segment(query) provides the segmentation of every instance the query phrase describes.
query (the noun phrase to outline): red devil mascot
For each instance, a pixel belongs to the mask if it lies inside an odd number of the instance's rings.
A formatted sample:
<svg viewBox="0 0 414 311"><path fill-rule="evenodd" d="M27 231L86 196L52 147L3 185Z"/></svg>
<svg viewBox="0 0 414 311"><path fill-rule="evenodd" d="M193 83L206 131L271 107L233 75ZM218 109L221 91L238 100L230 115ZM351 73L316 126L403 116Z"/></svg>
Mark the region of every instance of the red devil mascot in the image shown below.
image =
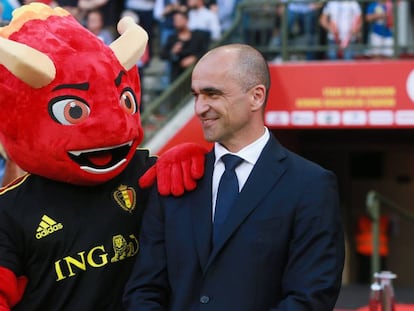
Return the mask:
<svg viewBox="0 0 414 311"><path fill-rule="evenodd" d="M136 65L147 44L147 34L130 19L124 18L118 23L119 38L109 46L105 45L62 8L52 8L40 3L33 3L16 9L11 23L0 29L0 139L10 157L27 173L0 191L0 310L44 310L112 311L119 310L122 291L139 248L138 237L142 213L146 205L149 190L139 186L138 181L145 172L143 183L149 185L156 176L161 193L178 195L195 187L196 180L203 174L204 150L188 143L165 153L158 161L145 150L138 149L143 137L139 113L140 83Z"/></svg>

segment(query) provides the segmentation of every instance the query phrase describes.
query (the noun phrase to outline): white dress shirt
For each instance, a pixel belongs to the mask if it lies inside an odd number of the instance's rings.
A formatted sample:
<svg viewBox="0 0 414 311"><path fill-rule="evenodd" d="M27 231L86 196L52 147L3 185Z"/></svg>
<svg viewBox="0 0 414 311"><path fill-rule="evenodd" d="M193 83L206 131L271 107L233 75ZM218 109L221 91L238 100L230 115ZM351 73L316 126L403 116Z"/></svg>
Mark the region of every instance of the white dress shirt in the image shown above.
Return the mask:
<svg viewBox="0 0 414 311"><path fill-rule="evenodd" d="M226 154L231 154L236 155L243 159L243 161L240 165L236 167L235 171L238 179L239 187L239 192L240 192L247 180L250 174L262 151L268 141L270 137L269 130L265 126L264 134L258 139L252 143L242 149L238 153L233 153L227 150L225 147L218 143L215 143L214 151L215 153L215 160L212 183L212 215L214 220L214 215L216 203L219 182L222 175L225 169L224 163L221 159L222 156Z"/></svg>

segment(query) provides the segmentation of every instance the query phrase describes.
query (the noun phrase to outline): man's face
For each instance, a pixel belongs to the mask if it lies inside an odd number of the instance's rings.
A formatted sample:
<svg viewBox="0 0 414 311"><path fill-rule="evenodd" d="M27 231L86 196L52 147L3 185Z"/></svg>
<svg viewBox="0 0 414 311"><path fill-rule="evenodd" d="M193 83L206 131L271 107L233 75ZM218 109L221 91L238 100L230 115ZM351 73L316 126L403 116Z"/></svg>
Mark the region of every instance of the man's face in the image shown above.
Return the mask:
<svg viewBox="0 0 414 311"><path fill-rule="evenodd" d="M199 7L200 2L203 2L200 0L187 0L187 6L191 9L193 9Z"/></svg>
<svg viewBox="0 0 414 311"><path fill-rule="evenodd" d="M207 59L203 59L194 69L192 77L192 89L195 99L195 112L200 120L206 141L218 142L229 148L229 146L242 144L246 136L245 134L251 120L251 106L252 96L250 91L243 90L237 79L237 75L232 72L232 65L234 55L224 55L218 56L210 55Z"/></svg>
<svg viewBox="0 0 414 311"><path fill-rule="evenodd" d="M178 13L175 13L173 17L173 21L175 29L176 29L179 31L186 28L187 27L187 23L188 21L187 17L182 14Z"/></svg>
<svg viewBox="0 0 414 311"><path fill-rule="evenodd" d="M95 31L99 31L102 29L103 25L102 16L97 12L90 12L87 19L87 28L93 32Z"/></svg>

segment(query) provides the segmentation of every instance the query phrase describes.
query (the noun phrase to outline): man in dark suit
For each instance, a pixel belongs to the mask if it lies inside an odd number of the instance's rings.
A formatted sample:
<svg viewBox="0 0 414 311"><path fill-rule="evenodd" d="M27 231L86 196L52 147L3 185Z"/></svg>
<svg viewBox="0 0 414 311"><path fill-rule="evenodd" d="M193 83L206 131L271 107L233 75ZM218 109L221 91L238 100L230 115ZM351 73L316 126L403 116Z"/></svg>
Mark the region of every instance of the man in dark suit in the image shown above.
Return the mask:
<svg viewBox="0 0 414 311"><path fill-rule="evenodd" d="M155 193L144 217L140 248L133 273L125 289L124 304L126 310L147 311L163 310L178 311L333 311L340 288L344 257L344 243L336 180L332 173L289 151L279 144L264 125L264 109L270 84L269 72L266 62L258 51L247 45L233 44L216 48L205 54L195 66L192 77L192 89L195 99L195 111L201 122L205 138L215 142L214 148L206 157L205 175L198 183L197 189L180 197L160 197ZM238 155L243 161L235 168L240 192L220 228L216 229L215 216L221 208L216 199L219 195L219 181L224 170L224 154Z"/></svg>

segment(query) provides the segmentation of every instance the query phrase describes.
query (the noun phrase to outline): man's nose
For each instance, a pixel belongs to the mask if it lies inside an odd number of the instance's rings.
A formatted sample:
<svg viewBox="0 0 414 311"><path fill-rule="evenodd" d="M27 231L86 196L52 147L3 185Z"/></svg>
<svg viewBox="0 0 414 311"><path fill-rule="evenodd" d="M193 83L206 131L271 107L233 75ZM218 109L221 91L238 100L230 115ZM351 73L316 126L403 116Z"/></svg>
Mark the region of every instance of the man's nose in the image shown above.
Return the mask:
<svg viewBox="0 0 414 311"><path fill-rule="evenodd" d="M208 111L209 107L206 101L200 96L201 97L196 98L195 101L195 105L194 107L196 115L200 116L201 115Z"/></svg>

